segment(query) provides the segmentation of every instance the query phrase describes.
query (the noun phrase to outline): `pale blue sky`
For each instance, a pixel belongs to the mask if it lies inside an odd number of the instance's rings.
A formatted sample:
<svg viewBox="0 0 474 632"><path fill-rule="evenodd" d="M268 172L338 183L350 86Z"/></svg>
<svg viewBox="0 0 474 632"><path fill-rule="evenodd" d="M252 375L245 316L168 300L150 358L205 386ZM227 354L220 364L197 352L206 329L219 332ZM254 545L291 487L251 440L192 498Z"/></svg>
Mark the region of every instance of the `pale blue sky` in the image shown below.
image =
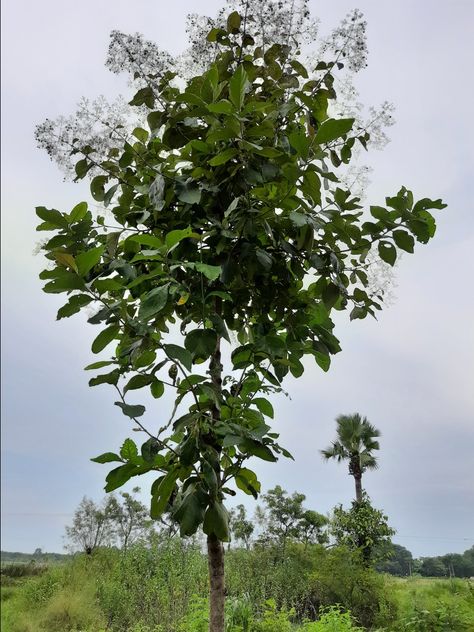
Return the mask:
<svg viewBox="0 0 474 632"><path fill-rule="evenodd" d="M323 463L318 452L333 439L335 416L359 410L382 430L380 469L365 476L366 487L376 506L384 509L398 533L394 539L418 556L465 550L474 543L474 326L473 272L474 226L471 186L473 169L472 81L474 4L470 1L401 0L397 2L336 0L330 3L311 2L313 13L321 18L323 31L328 31L353 7L361 8L368 22L369 65L358 81L362 102L377 104L386 99L395 103L397 125L389 130L392 141L382 153L374 152L370 161L374 169L368 199L377 205L404 184L419 197L442 197L450 207L439 214L437 238L428 246L417 249L414 256L405 255L397 270L396 302L375 321L341 322L338 333L344 348L325 375L309 360L304 377L285 383L292 400L281 397L276 401L276 427L296 460L256 466L265 489L278 483L288 490L306 493L308 506L326 513L338 502L350 503L354 485L343 466ZM190 11L215 13L221 2L182 0L171 5L150 0L93 2L5 0L3 9L2 218L2 386L3 550L33 551L36 547L60 552L64 527L84 494L100 500L107 467L91 463L89 457L118 447L129 432L125 418L113 404L115 394L105 386L89 390L82 367L90 362L90 343L96 332L79 317L55 323L59 298L43 294L37 275L42 268L41 258L32 256L36 242L34 206L41 205L67 210L88 195L86 186L63 182L60 172L34 144L33 127L47 117L71 112L80 96L115 96L125 85L103 67L110 30L138 31L176 54L185 46L184 15Z"/></svg>

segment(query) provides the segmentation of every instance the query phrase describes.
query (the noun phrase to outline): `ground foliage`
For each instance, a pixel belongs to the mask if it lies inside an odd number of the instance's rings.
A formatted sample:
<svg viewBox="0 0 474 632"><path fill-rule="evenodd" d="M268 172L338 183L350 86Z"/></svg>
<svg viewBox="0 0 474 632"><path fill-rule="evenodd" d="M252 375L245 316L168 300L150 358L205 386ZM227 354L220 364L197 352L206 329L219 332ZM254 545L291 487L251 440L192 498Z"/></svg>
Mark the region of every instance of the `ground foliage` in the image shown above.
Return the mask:
<svg viewBox="0 0 474 632"><path fill-rule="evenodd" d="M226 610L229 632L339 631L366 629L395 632L410 630L418 632L443 631L447 632L470 631L474 623L474 592L468 580L443 580L416 578L399 579L379 574L363 565L358 557L343 548L328 550L313 544L305 551L303 545L291 545L283 557L279 547L231 550L227 555L229 590ZM113 549L98 549L91 555L80 555L59 565L52 565L43 575L25 580L2 577L2 628L7 632L68 632L74 630L97 632L107 629L113 632L205 632L208 619L206 563L199 546L173 538L156 542L151 548L134 544L124 553Z"/></svg>

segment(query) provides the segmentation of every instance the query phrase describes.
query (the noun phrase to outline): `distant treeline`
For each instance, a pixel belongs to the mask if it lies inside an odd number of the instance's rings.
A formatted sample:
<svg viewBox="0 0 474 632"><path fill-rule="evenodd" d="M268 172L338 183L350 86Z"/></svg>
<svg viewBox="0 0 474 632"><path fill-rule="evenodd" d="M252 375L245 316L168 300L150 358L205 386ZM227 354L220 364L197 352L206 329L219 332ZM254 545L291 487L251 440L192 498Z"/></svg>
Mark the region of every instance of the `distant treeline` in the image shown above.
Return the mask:
<svg viewBox="0 0 474 632"><path fill-rule="evenodd" d="M33 561L42 563L64 561L70 558L71 556L67 554L53 553L44 552L38 548L32 553L11 552L1 551L0 555L1 563L29 563Z"/></svg>
<svg viewBox="0 0 474 632"><path fill-rule="evenodd" d="M393 575L400 576L406 576L417 574L426 577L452 577L467 578L474 577L474 545L462 554L455 553L451 553L440 556L432 557L424 557L417 559L413 559L411 552L401 545L391 544L389 556L376 564L377 570L381 572L387 572Z"/></svg>

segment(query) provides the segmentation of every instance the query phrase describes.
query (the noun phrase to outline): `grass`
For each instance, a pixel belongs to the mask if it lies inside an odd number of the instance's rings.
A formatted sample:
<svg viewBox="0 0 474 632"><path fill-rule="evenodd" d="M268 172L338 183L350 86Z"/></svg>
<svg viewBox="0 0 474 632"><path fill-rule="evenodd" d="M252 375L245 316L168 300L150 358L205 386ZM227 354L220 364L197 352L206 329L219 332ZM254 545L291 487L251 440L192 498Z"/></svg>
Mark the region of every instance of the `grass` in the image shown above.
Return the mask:
<svg viewBox="0 0 474 632"><path fill-rule="evenodd" d="M306 552L296 548L279 560L275 550L231 551L227 557L229 595L227 601L227 632L353 632L364 630L382 632L469 632L474 630L474 586L467 580L447 580L418 578L402 579L381 575L362 567L344 551L325 551L319 548ZM91 556L81 556L28 575L2 572L2 632L191 632L207 632L207 593L206 560L199 549L176 540L160 544L153 550L138 546L125 553L113 550L102 550Z"/></svg>

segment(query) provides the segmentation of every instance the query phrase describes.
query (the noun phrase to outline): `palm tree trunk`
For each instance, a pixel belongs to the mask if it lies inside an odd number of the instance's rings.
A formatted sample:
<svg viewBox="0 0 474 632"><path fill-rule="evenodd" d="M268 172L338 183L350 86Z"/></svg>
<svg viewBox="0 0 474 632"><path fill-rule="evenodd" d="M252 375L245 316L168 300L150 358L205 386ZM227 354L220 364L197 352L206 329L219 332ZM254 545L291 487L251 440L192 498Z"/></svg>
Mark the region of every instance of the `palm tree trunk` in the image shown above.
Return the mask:
<svg viewBox="0 0 474 632"><path fill-rule="evenodd" d="M362 485L361 481L362 477L361 473L356 473L358 474L354 474L355 485L356 497L356 501L359 503L363 502L362 501Z"/></svg>
<svg viewBox="0 0 474 632"><path fill-rule="evenodd" d="M207 539L208 560L210 587L210 609L209 632L224 632L225 626L224 612L225 600L224 567L224 548L222 542L219 541L215 535L209 535Z"/></svg>

